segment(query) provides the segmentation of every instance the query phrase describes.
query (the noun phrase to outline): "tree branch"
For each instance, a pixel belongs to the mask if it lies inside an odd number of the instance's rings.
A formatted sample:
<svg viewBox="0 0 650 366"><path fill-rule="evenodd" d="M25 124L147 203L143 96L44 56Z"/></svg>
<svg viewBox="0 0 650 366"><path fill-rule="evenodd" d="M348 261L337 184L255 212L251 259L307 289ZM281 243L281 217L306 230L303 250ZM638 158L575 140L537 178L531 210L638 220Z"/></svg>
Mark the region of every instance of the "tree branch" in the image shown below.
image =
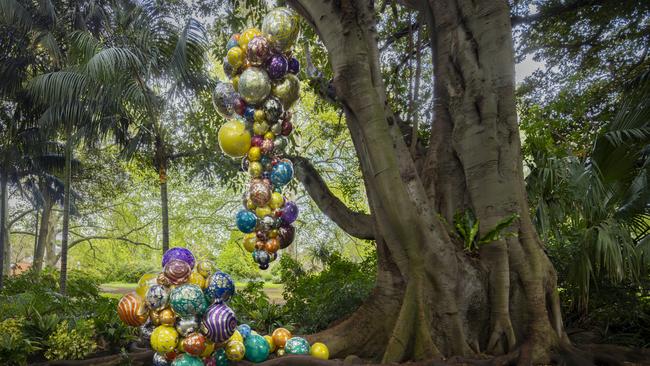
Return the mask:
<svg viewBox="0 0 650 366"><path fill-rule="evenodd" d="M18 214L14 217L9 220L8 226L9 228L11 227L17 222L25 216L30 213L34 212L33 208L28 210L26 210Z"/></svg>
<svg viewBox="0 0 650 366"><path fill-rule="evenodd" d="M367 214L353 211L344 204L340 199L335 196L327 186L323 179L308 159L302 157L292 156L290 158L294 164L296 176L302 183L311 197L316 203L322 212L335 222L338 226L351 236L362 239L374 240L372 216Z"/></svg>
<svg viewBox="0 0 650 366"><path fill-rule="evenodd" d="M414 31L419 30L420 25L419 21L404 27L400 29L386 39L384 44L379 48L381 53L394 43L403 37L408 36L410 32Z"/></svg>
<svg viewBox="0 0 650 366"><path fill-rule="evenodd" d="M571 12L575 12L582 8L602 4L606 1L594 0L589 1L581 0L574 0L564 3L559 3L556 5L541 9L538 13L526 16L518 16L516 15L511 17L511 23L512 27L524 24L529 24L538 21L562 15Z"/></svg>

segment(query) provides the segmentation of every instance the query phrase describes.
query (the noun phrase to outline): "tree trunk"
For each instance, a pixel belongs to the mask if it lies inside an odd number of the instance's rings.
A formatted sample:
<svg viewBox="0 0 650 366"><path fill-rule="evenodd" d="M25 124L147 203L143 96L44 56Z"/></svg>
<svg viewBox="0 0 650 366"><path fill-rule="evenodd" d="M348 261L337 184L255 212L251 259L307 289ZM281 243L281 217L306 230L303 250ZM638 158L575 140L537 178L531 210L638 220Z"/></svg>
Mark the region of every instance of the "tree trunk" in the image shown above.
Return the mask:
<svg viewBox="0 0 650 366"><path fill-rule="evenodd" d="M33 269L36 273L40 272L42 268L47 241L51 239L49 233L51 225L50 224L50 218L52 213L53 203L51 197L43 190L42 190L44 201L42 214L36 242L37 242L34 254L33 265Z"/></svg>
<svg viewBox="0 0 650 366"><path fill-rule="evenodd" d="M371 211L372 237L376 240L379 268L376 288L363 306L347 319L332 328L309 337L327 343L333 355L355 354L391 362L455 356L486 354L517 356L520 364L550 362L551 351L567 345L560 316L555 273L531 224L524 188L519 136L514 100L514 57L508 6L505 1L447 0L410 1L428 23L434 58L436 110L427 154L416 161L409 151L387 100L380 70L375 25L375 11L372 2L291 0L290 4L312 24L328 50L337 98L341 102L361 166ZM502 235L483 245L477 253L467 253L453 228L453 213L471 210L480 221L479 236L483 237L505 218L515 215L520 216ZM349 211L332 209L330 201L323 209L336 223L354 219ZM298 175L318 204L318 189L313 174L306 171Z"/></svg>
<svg viewBox="0 0 650 366"><path fill-rule="evenodd" d="M167 182L166 173L166 169L162 165L159 170L160 182L161 205L162 217L162 245L163 255L169 248L169 226L168 203Z"/></svg>
<svg viewBox="0 0 650 366"><path fill-rule="evenodd" d="M10 267L6 264L10 253L7 249L9 246L9 239L7 223L8 221L8 188L7 190L8 180L6 169L0 172L0 290L3 286L3 277L8 274Z"/></svg>
<svg viewBox="0 0 650 366"><path fill-rule="evenodd" d="M60 259L61 263L60 270L60 292L64 295L66 291L68 248L69 230L70 208L71 170L72 170L71 166L73 151L73 143L72 124L67 122L66 127L65 165L64 174L64 199L61 248L61 255Z"/></svg>
<svg viewBox="0 0 650 366"><path fill-rule="evenodd" d="M50 214L50 218L47 224L48 225L46 237L44 241L45 249L45 267L56 267L58 261L59 255L56 251L56 229L58 222L59 217L56 211L52 209Z"/></svg>

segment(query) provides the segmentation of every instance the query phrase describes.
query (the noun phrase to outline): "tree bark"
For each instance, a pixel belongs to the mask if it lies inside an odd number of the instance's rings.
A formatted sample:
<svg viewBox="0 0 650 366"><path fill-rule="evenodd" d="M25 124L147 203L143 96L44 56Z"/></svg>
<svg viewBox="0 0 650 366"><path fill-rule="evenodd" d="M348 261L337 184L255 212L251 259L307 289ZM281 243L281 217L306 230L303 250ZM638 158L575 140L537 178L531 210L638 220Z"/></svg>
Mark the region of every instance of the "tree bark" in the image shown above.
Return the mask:
<svg viewBox="0 0 650 366"><path fill-rule="evenodd" d="M161 196L162 226L162 247L163 255L169 248L169 224L168 203L167 182L166 173L166 169L162 165L159 170L160 178L160 192Z"/></svg>
<svg viewBox="0 0 650 366"><path fill-rule="evenodd" d="M8 275L9 268L7 264L7 257L11 254L6 252L9 246L8 223L8 188L7 190L8 180L6 169L3 169L0 173L0 290L3 286L3 277Z"/></svg>
<svg viewBox="0 0 650 366"><path fill-rule="evenodd" d="M50 228L50 218L52 213L53 203L51 198L45 189L41 189L44 200L42 213L40 219L40 227L37 233L36 245L34 253L33 265L32 267L34 272L38 273L42 270L46 245L47 242L50 238L49 232Z"/></svg>
<svg viewBox="0 0 650 366"><path fill-rule="evenodd" d="M333 71L337 99L341 102L360 163L366 187L379 263L377 285L367 302L354 314L334 327L308 338L326 342L335 356L352 353L388 362L490 353L495 355L518 354L520 364L551 362L551 350L566 345L559 309L555 273L531 224L524 188L519 137L514 100L514 57L508 5L505 1L448 0L408 1L426 21L434 57L436 105L428 151L421 163L412 156L387 101L379 64L374 3L359 0L317 2L305 0L289 0L290 4L313 26L327 49ZM453 228L454 213L470 209L480 221L480 238L506 218L516 214L520 217L501 236L468 255ZM333 218L347 214L344 208L331 209L332 200L319 197L319 192L328 192L301 179L324 212ZM356 229L355 224L340 225L345 230Z"/></svg>
<svg viewBox="0 0 650 366"><path fill-rule="evenodd" d="M61 252L60 263L61 261L60 272L60 292L64 295L66 291L68 248L70 209L70 205L71 171L72 169L71 165L73 152L73 140L72 125L69 121L66 125L65 167L64 170L64 201L62 231Z"/></svg>

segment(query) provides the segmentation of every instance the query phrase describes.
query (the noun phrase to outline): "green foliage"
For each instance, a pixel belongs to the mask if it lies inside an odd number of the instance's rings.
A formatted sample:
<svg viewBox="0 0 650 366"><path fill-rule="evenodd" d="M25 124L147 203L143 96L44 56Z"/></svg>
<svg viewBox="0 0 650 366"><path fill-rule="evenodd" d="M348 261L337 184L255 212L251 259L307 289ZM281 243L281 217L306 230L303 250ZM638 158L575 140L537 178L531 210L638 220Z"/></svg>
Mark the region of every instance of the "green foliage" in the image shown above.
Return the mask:
<svg viewBox="0 0 650 366"><path fill-rule="evenodd" d="M479 220L470 209L468 209L463 212L456 213L454 217L454 226L458 235L463 239L465 250L469 252L478 250L481 244L487 244L500 239L503 237L502 232L508 228L519 216L518 214L513 214L499 221L494 228L490 229L486 234L479 238Z"/></svg>
<svg viewBox="0 0 650 366"><path fill-rule="evenodd" d="M76 322L75 326L71 327L66 319L56 327L55 332L48 337L47 342L48 349L45 353L45 357L49 360L76 359L82 359L94 351L97 346L93 338L95 334L92 321L81 320Z"/></svg>
<svg viewBox="0 0 650 366"><path fill-rule="evenodd" d="M23 327L25 320L22 318L9 318L0 322L0 332L3 336L0 339L0 361L7 365L26 365L28 355L38 350L38 347L30 340L23 336Z"/></svg>
<svg viewBox="0 0 650 366"><path fill-rule="evenodd" d="M300 263L288 256L283 256L280 261L280 275L285 287L283 294L286 301L285 308L288 321L295 324L304 333L310 333L324 329L334 321L344 317L357 309L368 296L375 283L376 265L376 257L370 255L360 263L355 263L342 257L337 253L333 253L327 260L322 271L318 272L306 272Z"/></svg>
<svg viewBox="0 0 650 366"><path fill-rule="evenodd" d="M237 316L240 323L247 323L254 329L263 334L269 334L277 327L285 326L285 317L284 310L282 306L271 302L263 290L264 286L264 281L249 281L243 289L238 289L230 304Z"/></svg>
<svg viewBox="0 0 650 366"><path fill-rule="evenodd" d="M97 281L75 271L71 271L68 286L68 292L65 297L58 292L58 272L45 269L40 275L30 272L7 279L6 286L0 294L0 320L6 321L10 324L19 324L21 332L15 332L16 339L7 341L7 347L26 347L23 355L27 358L38 358L43 355L50 359L82 358L91 353L101 344L104 349L118 350L134 339L134 328L125 326L116 316L117 300L105 298L99 295Z"/></svg>

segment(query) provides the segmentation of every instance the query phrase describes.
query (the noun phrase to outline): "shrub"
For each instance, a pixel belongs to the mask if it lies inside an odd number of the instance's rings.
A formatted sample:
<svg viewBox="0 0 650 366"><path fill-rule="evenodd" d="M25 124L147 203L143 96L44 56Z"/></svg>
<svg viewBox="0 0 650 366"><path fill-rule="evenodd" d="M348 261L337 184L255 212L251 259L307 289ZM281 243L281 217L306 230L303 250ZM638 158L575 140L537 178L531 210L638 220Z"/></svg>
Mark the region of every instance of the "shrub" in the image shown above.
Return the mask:
<svg viewBox="0 0 650 366"><path fill-rule="evenodd" d="M93 322L88 320L78 320L73 328L67 321L61 322L57 327L55 332L47 338L47 344L48 348L44 356L49 360L76 359L82 359L94 351L98 347L94 341L95 331Z"/></svg>
<svg viewBox="0 0 650 366"><path fill-rule="evenodd" d="M247 283L246 287L237 291L230 304L237 316L240 323L246 323L259 332L270 334L276 327L285 326L284 322L285 318L282 305L275 304L270 302L268 296L263 292L264 285L264 281L252 281Z"/></svg>
<svg viewBox="0 0 650 366"><path fill-rule="evenodd" d="M24 336L23 332L24 318L11 318L0 322L0 334L3 334L0 338L0 359L3 365L26 365L28 355L34 352L38 349L31 341Z"/></svg>
<svg viewBox="0 0 650 366"><path fill-rule="evenodd" d="M376 269L376 256L369 256L359 264L343 258L337 253L333 253L325 260L323 271L307 273L297 261L288 256L283 256L280 261L280 273L284 287L283 296L286 300L285 311L288 320L300 326L300 332L310 333L322 330L334 321L346 316L358 308L367 297L374 286Z"/></svg>

